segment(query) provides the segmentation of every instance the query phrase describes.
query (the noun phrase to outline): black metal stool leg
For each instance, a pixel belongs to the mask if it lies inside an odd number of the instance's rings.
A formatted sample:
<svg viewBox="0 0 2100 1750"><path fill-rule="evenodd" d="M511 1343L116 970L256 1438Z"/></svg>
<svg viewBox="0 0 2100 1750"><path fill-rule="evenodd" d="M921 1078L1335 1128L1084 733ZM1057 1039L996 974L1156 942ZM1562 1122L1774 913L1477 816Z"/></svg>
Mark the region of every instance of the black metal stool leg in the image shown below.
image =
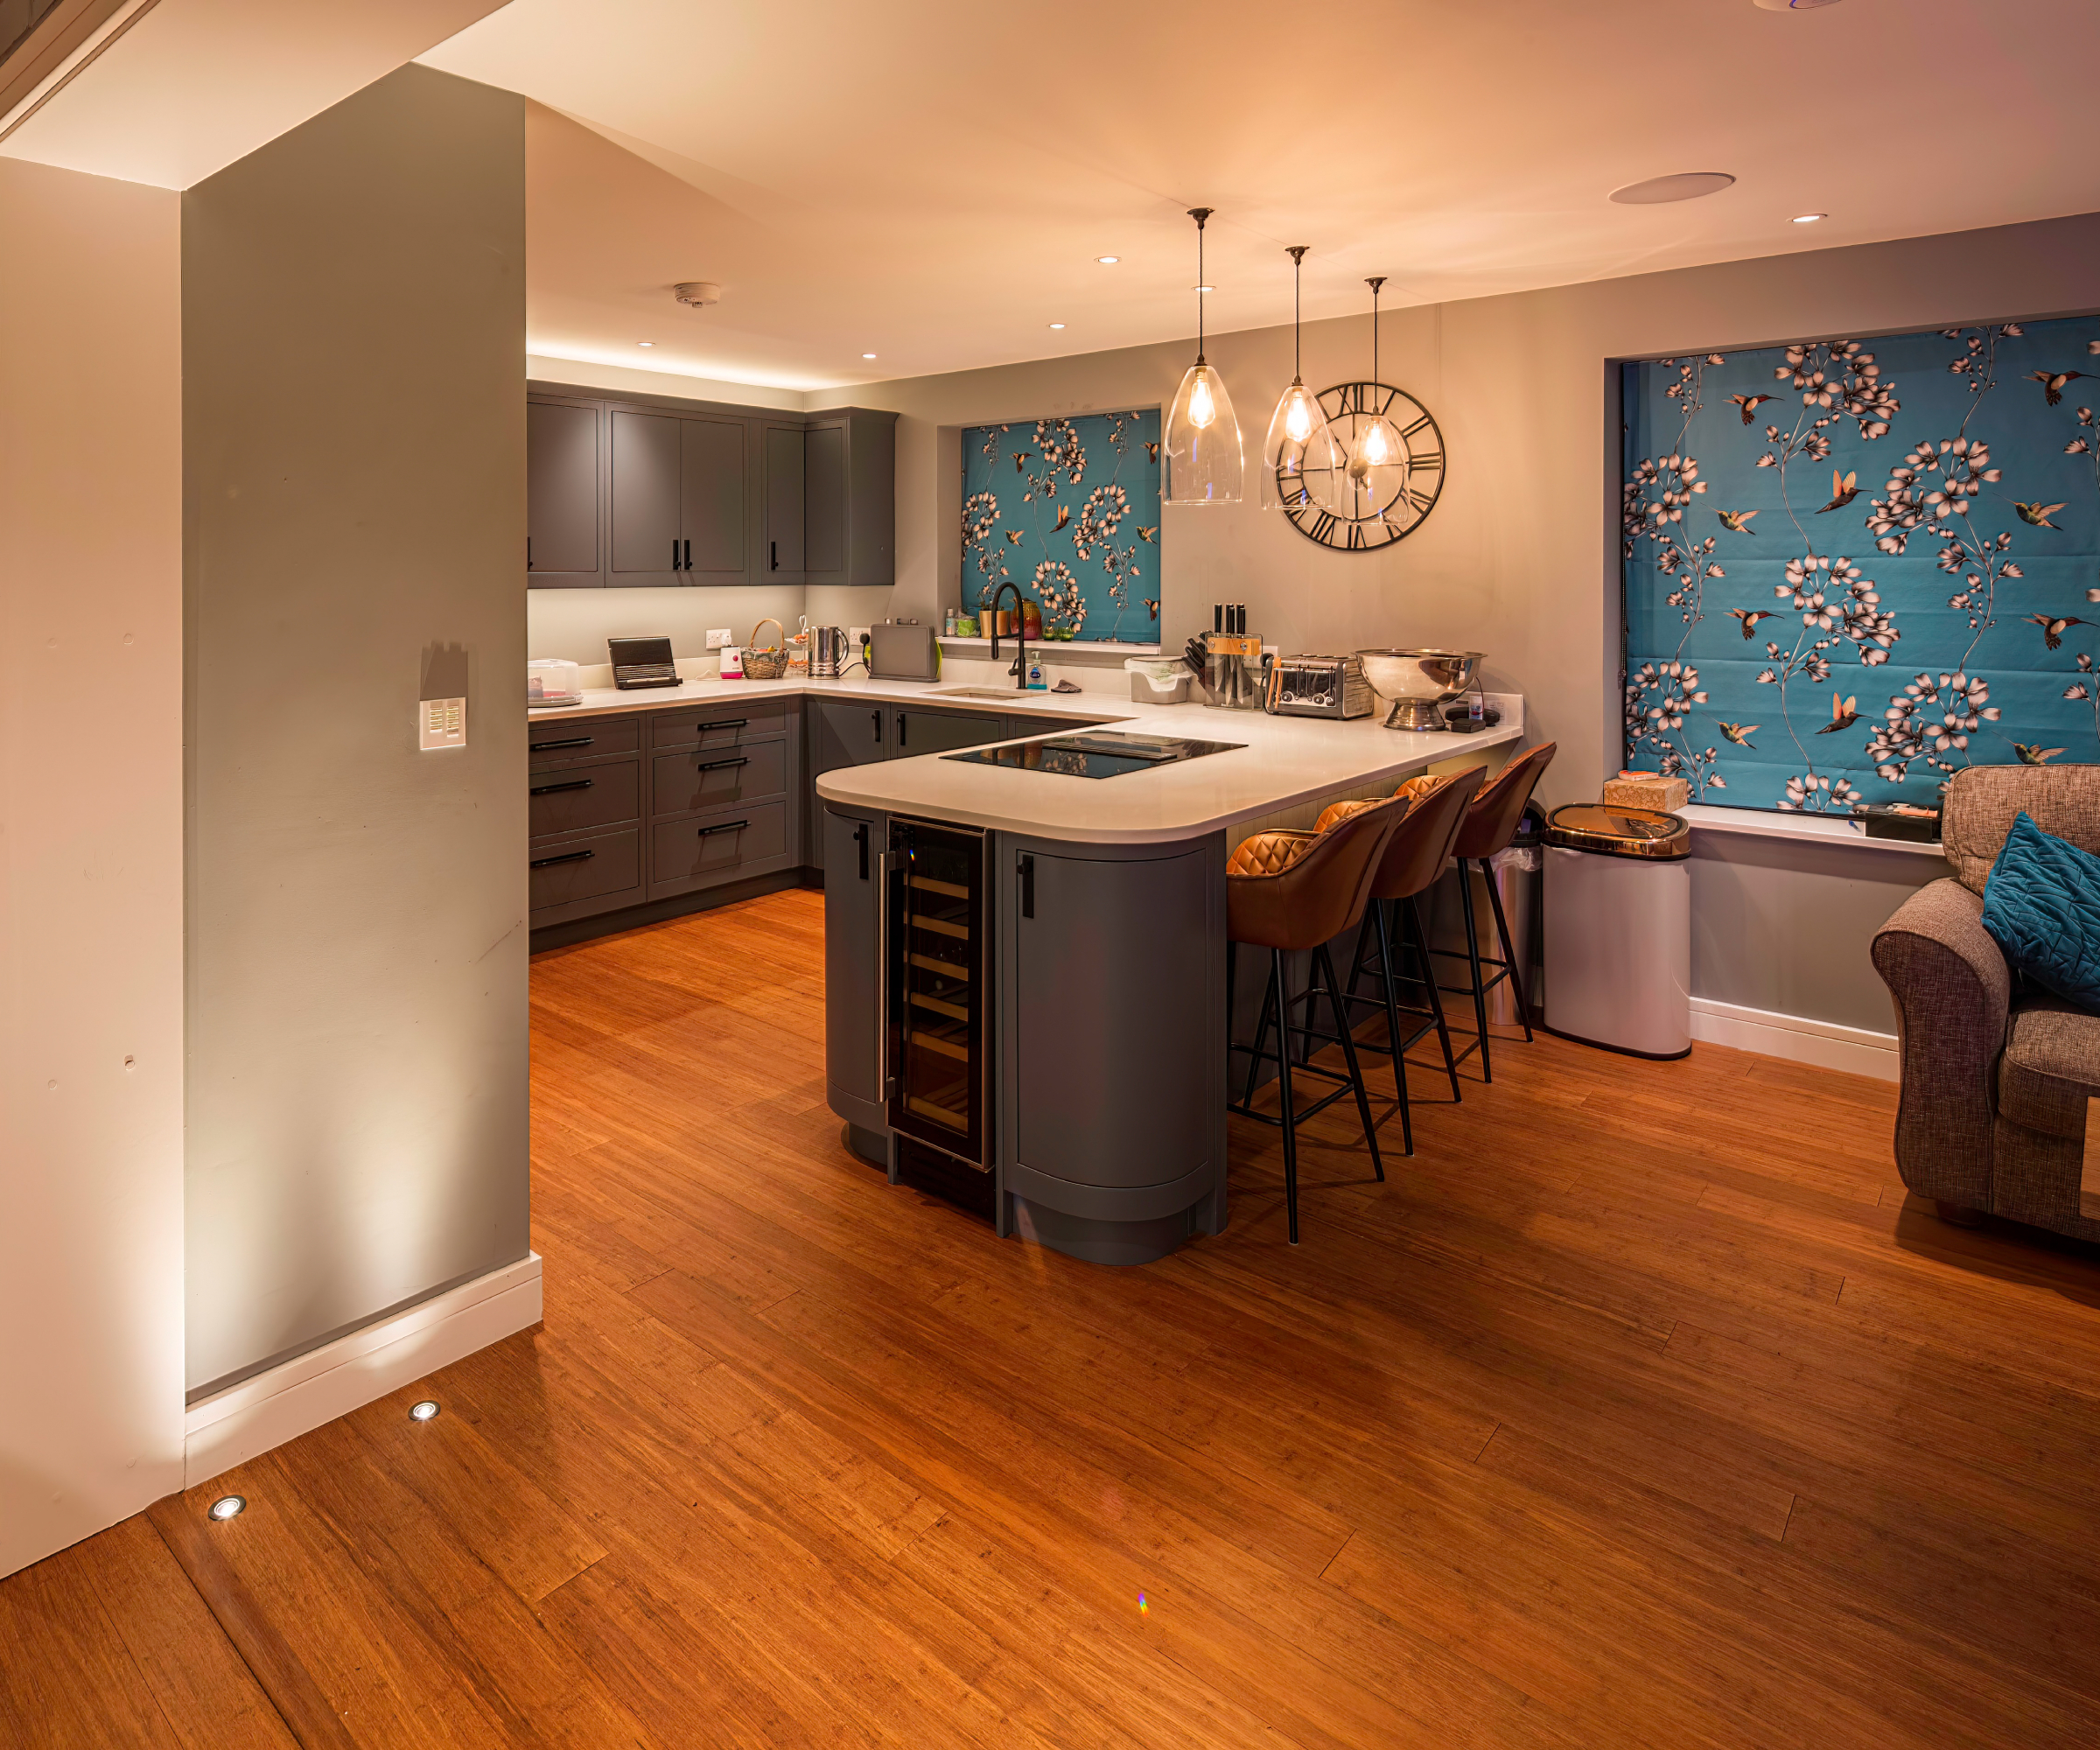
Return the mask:
<svg viewBox="0 0 2100 1750"><path fill-rule="evenodd" d="M1412 944L1424 974L1422 980L1427 989L1455 1102L1462 1102L1462 1095L1457 1077L1448 1026L1437 978L1419 910L1418 896L1410 895L1406 901Z"/></svg>
<svg viewBox="0 0 2100 1750"><path fill-rule="evenodd" d="M1373 898L1367 906L1367 922L1375 920L1385 1006L1389 1027L1389 1039L1396 1095L1403 1124L1404 1154L1413 1155L1410 1103L1394 976L1393 949L1389 926L1389 909L1393 902Z"/></svg>
<svg viewBox="0 0 2100 1750"><path fill-rule="evenodd" d="M1471 888L1471 870L1464 859L1459 860L1459 871L1473 995L1484 1083L1491 1083L1492 1078L1482 967L1478 945L1475 911Z"/></svg>
<svg viewBox="0 0 2100 1750"><path fill-rule="evenodd" d="M1291 1070L1290 1010L1284 950L1273 949L1270 995L1279 1018L1278 1074L1284 1149L1289 1243L1298 1244L1296 1141Z"/></svg>
<svg viewBox="0 0 2100 1750"><path fill-rule="evenodd" d="M1272 978L1265 983L1264 1000L1257 1021L1257 1027L1250 1055L1247 1074L1240 1103L1243 1106L1251 1105L1257 1081L1262 1053L1276 998L1275 983Z"/></svg>
<svg viewBox="0 0 2100 1750"><path fill-rule="evenodd" d="M1516 1003L1527 1042L1534 1040L1529 1002L1511 934L1489 861L1484 858L1480 862L1496 923L1508 977L1516 995Z"/></svg>
<svg viewBox="0 0 2100 1750"><path fill-rule="evenodd" d="M1385 1177L1364 1080L1327 948L1323 944L1317 950L1316 960L1336 1026L1377 1180L1383 1183Z"/></svg>

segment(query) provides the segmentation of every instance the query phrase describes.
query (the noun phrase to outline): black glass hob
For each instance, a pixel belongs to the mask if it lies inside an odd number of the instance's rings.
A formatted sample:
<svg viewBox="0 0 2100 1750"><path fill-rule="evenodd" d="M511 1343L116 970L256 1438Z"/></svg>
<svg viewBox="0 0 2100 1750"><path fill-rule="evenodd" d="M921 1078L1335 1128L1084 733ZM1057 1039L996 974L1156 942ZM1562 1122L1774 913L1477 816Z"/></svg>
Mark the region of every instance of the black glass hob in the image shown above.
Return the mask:
<svg viewBox="0 0 2100 1750"><path fill-rule="evenodd" d="M1242 748L1245 745L1100 731L947 754L946 759L1091 779L1103 779Z"/></svg>

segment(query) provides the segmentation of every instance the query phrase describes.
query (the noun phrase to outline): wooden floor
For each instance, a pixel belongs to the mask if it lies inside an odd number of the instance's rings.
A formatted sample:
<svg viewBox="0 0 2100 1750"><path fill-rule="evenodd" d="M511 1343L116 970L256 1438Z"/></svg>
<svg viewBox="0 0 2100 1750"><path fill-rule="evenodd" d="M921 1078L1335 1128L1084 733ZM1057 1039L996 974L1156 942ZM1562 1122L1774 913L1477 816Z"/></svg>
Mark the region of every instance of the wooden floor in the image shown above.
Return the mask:
<svg viewBox="0 0 2100 1750"><path fill-rule="evenodd" d="M11 1746L2090 1746L2100 1734L2100 1260L2015 1228L1959 1234L1908 1201L1888 1164L1889 1088L1705 1046L1678 1064L1627 1060L1550 1040L1508 1045L1455 1108L1418 1072L1418 1156L1372 1186L1346 1103L1322 1115L1306 1153L1303 1246L1284 1245L1275 1133L1235 1121L1232 1226L1154 1266L1119 1273L1022 1246L881 1180L844 1152L822 1096L821 900L794 892L543 957L535 966L535 1242L546 1257L546 1323L0 1584L0 1738ZM202 1511L228 1489L251 1504L224 1526ZM403 1413L427 1392L444 1412L425 1426Z"/></svg>

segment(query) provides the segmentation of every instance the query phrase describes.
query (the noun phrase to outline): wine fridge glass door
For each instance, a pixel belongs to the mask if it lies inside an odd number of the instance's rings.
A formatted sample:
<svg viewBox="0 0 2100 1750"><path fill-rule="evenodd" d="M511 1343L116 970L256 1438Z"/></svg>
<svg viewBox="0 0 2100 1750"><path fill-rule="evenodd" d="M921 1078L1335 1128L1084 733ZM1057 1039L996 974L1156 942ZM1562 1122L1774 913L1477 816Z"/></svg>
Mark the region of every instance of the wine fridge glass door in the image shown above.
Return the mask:
<svg viewBox="0 0 2100 1750"><path fill-rule="evenodd" d="M985 841L981 834L893 822L888 929L892 1088L888 1114L893 1129L984 1170L989 1168L988 1013L984 956Z"/></svg>

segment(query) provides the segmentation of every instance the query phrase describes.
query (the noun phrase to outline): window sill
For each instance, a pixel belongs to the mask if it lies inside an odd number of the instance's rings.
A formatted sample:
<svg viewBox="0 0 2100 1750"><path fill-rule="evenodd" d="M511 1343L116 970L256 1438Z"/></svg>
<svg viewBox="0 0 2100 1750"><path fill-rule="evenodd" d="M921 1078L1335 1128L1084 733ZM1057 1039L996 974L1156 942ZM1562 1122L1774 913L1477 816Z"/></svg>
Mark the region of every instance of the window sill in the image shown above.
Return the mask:
<svg viewBox="0 0 2100 1750"><path fill-rule="evenodd" d="M1867 837L1861 823L1848 817L1774 813L1693 803L1676 811L1698 831L1720 832L1824 843L1838 842L1902 854L1922 854L1945 860L1941 844Z"/></svg>

